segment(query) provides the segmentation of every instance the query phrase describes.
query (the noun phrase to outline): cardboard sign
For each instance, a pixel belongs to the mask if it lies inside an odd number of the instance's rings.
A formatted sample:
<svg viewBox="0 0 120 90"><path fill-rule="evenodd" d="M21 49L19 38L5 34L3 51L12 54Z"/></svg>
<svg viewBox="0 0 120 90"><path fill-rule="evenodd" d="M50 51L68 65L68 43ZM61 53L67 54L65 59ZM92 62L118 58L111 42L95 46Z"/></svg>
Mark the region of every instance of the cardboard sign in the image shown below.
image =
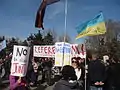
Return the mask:
<svg viewBox="0 0 120 90"><path fill-rule="evenodd" d="M71 56L70 58L71 54L71 45L68 43L61 42L57 42L55 45L55 66L59 66L70 65L71 63Z"/></svg>
<svg viewBox="0 0 120 90"><path fill-rule="evenodd" d="M63 42L61 43L56 43L55 46L55 66L62 66L63 64L63 47L64 43Z"/></svg>
<svg viewBox="0 0 120 90"><path fill-rule="evenodd" d="M36 57L54 57L55 53L55 47L53 46L34 46L33 52L33 56Z"/></svg>
<svg viewBox="0 0 120 90"><path fill-rule="evenodd" d="M26 75L28 64L30 51L30 47L22 46L16 46L15 44L13 51L13 55L11 63L11 75L16 76L24 77Z"/></svg>
<svg viewBox="0 0 120 90"><path fill-rule="evenodd" d="M63 61L64 59L63 63L64 61L63 65L71 65L71 44L67 43L64 43L64 49L63 47L64 51L64 58Z"/></svg>

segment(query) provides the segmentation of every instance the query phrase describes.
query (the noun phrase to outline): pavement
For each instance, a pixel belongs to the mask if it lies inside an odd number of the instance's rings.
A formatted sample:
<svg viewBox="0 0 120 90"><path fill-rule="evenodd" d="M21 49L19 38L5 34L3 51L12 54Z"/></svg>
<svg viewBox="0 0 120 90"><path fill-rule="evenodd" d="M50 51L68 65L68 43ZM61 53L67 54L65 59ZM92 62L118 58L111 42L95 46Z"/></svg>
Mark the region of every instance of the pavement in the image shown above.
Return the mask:
<svg viewBox="0 0 120 90"><path fill-rule="evenodd" d="M43 84L41 84L36 87L30 87L30 90L53 90L54 85L50 86L49 86L45 83ZM0 90L9 90L9 84L5 84L1 86L0 85Z"/></svg>
<svg viewBox="0 0 120 90"><path fill-rule="evenodd" d="M30 87L30 90L53 90L54 84L50 86L48 86L46 82L42 84L39 83L36 87ZM9 90L9 80L3 80L1 81L0 90ZM40 82L42 76L40 75L39 74L38 81Z"/></svg>
<svg viewBox="0 0 120 90"><path fill-rule="evenodd" d="M35 87L29 88L32 90L53 90L54 85L50 86L46 85L48 84L46 83L42 84L37 86L39 87Z"/></svg>

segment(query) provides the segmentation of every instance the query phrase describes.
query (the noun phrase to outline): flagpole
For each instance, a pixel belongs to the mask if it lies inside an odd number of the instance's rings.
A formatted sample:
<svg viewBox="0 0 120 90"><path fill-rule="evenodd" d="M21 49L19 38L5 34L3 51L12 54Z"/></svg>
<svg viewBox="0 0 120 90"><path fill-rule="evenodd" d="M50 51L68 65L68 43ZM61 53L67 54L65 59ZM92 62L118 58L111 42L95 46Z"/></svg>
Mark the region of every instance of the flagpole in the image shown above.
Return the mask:
<svg viewBox="0 0 120 90"><path fill-rule="evenodd" d="M87 74L86 76L87 72L87 68L86 65L87 67L86 59L85 57L85 90L87 89Z"/></svg>
<svg viewBox="0 0 120 90"><path fill-rule="evenodd" d="M64 43L66 41L66 37L67 29L67 6L68 2L67 1L69 0L65 0L65 20L64 33Z"/></svg>
<svg viewBox="0 0 120 90"><path fill-rule="evenodd" d="M66 41L66 39L67 27L67 0L65 0L65 20L64 25L65 23L64 28L64 45ZM64 64L64 47L63 49L63 57L62 68Z"/></svg>

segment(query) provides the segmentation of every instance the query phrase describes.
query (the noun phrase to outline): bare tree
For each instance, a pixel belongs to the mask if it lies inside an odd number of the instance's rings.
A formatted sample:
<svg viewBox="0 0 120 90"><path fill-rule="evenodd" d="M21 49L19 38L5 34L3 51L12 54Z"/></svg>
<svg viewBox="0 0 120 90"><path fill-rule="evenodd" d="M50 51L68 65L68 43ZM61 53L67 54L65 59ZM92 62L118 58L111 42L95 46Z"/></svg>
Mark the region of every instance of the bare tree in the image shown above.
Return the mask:
<svg viewBox="0 0 120 90"><path fill-rule="evenodd" d="M91 47L89 49L93 51L95 51L100 54L104 55L105 54L112 54L110 53L114 51L114 50L118 51L116 48L118 48L119 44L118 46L119 42L117 40L118 36L120 32L120 22L111 20L107 20L109 21L106 21L106 26L107 32L106 33L102 35L92 36L87 39L86 46L87 46ZM114 46L115 48L113 48Z"/></svg>
<svg viewBox="0 0 120 90"><path fill-rule="evenodd" d="M71 43L71 39L69 35L66 34L66 36L63 35L59 36L58 41L61 42L65 42L63 41L70 43Z"/></svg>

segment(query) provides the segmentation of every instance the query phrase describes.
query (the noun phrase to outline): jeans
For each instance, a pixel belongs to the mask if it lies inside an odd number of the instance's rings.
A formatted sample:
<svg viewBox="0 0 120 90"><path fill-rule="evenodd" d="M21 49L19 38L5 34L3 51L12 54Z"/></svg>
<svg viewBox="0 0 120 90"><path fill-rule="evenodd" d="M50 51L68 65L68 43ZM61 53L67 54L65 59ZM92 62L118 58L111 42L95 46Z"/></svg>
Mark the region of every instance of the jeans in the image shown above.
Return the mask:
<svg viewBox="0 0 120 90"><path fill-rule="evenodd" d="M103 88L101 87L90 86L90 90L103 90Z"/></svg>

